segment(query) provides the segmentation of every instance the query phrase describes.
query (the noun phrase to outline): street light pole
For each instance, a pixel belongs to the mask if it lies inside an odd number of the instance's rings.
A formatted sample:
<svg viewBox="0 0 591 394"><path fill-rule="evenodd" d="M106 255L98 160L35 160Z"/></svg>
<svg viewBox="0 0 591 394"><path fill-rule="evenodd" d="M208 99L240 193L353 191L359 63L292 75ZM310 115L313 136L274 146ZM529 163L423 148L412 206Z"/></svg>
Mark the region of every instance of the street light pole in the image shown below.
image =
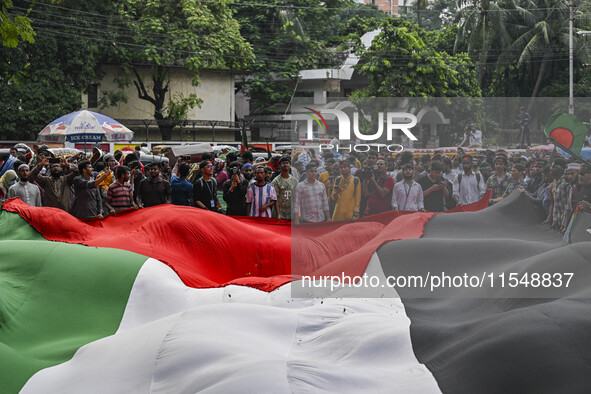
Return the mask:
<svg viewBox="0 0 591 394"><path fill-rule="evenodd" d="M573 41L573 29L574 7L574 0L570 0L570 5L569 31L569 114L574 114L574 90L573 86L574 72L573 60L574 56Z"/></svg>

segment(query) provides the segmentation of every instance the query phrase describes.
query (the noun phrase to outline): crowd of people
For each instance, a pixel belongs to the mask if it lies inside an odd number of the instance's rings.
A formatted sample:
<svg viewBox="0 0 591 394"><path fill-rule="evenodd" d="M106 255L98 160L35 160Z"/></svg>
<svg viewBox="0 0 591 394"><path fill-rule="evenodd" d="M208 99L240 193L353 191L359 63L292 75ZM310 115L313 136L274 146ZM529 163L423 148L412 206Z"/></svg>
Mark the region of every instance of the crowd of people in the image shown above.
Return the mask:
<svg viewBox="0 0 591 394"><path fill-rule="evenodd" d="M502 149L481 151L481 156L466 154L460 146L452 157L437 151L417 157L406 151L393 157L373 151L340 155L328 151L318 156L313 149L298 148L289 155L278 156L268 160L254 157L251 151L226 153L225 158L203 153L198 163L191 163L191 157L179 157L172 169L165 161L141 164L139 152L105 154L90 161L83 152L65 159L53 157L50 151L42 148L34 155L25 158L15 147L0 168L0 200L18 197L28 205L60 208L78 218L103 218L131 208L143 208L168 203L193 207L233 216L253 216L293 221L294 224L355 219L392 210L444 212L462 204L470 204L478 201L491 189L489 204L497 204L518 188L524 193L539 213L541 221L564 233L575 208L591 212L591 168L587 164L543 153L529 157L509 153Z"/></svg>

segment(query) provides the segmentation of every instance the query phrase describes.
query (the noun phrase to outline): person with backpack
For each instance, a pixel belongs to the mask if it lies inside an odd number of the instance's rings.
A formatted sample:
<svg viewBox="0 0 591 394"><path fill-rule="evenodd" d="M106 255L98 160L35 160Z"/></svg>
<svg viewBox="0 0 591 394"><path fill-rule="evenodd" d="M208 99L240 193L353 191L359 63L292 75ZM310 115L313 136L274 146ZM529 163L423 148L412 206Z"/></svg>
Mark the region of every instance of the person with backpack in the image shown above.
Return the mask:
<svg viewBox="0 0 591 394"><path fill-rule="evenodd" d="M193 206L215 212L221 213L222 211L221 205L218 199L217 192L217 181L213 176L214 166L210 161L205 160L200 163L199 167L202 175L193 185Z"/></svg>
<svg viewBox="0 0 591 394"><path fill-rule="evenodd" d="M466 154L462 158L461 164L463 172L456 175L453 184L453 197L457 204L470 204L478 201L485 194L486 190L482 175L473 171L473 165L472 156Z"/></svg>
<svg viewBox="0 0 591 394"><path fill-rule="evenodd" d="M340 163L340 171L341 175L336 179L332 194L332 199L336 202L332 220L336 221L341 220L345 220L358 219L361 199L361 192L360 181L358 177L351 175L349 165L345 160Z"/></svg>

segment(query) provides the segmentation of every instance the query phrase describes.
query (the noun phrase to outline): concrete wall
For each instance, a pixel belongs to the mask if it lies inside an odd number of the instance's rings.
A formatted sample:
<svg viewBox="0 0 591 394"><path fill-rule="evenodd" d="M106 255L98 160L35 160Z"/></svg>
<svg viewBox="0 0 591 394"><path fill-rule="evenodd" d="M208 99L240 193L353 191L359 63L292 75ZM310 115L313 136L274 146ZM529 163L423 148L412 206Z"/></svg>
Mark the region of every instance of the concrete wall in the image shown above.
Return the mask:
<svg viewBox="0 0 591 394"><path fill-rule="evenodd" d="M202 71L201 76L201 83L196 87L191 84L191 73L184 69L171 69L170 74L171 83L166 102L176 94L182 93L185 97L194 92L203 102L201 109L197 107L190 111L188 119L195 120L207 120L234 121L235 104L234 97L234 74L212 71ZM128 119L153 119L154 106L147 101L139 99L134 84L125 89L128 99L128 103L122 103L114 107L108 107L103 109L93 108L88 108L88 98L86 94L83 95L84 106L91 110L95 110L115 119L121 120ZM120 66L101 66L105 75L98 85L98 95L99 101L104 91L117 89L117 85L114 79L122 73ZM141 70L146 86L150 90L151 78L148 67Z"/></svg>

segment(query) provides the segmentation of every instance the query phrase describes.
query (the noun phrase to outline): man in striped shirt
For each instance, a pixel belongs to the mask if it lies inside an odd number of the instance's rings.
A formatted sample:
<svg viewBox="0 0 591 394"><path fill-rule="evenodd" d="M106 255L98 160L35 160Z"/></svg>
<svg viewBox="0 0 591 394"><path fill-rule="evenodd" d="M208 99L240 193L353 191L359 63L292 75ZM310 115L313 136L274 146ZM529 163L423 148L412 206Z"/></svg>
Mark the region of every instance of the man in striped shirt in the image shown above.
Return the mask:
<svg viewBox="0 0 591 394"><path fill-rule="evenodd" d="M249 216L268 217L272 217L271 207L277 204L277 198L275 188L265 180L265 169L262 167L257 167L255 174L256 183L249 186L246 195L247 212Z"/></svg>
<svg viewBox="0 0 591 394"><path fill-rule="evenodd" d="M125 166L119 166L116 170L116 181L109 186L107 194L107 200L106 205L111 215L113 215L117 212L131 208L138 208L133 198L133 178L130 173L129 168ZM133 176L137 170L135 167ZM132 183L128 183L131 177Z"/></svg>

